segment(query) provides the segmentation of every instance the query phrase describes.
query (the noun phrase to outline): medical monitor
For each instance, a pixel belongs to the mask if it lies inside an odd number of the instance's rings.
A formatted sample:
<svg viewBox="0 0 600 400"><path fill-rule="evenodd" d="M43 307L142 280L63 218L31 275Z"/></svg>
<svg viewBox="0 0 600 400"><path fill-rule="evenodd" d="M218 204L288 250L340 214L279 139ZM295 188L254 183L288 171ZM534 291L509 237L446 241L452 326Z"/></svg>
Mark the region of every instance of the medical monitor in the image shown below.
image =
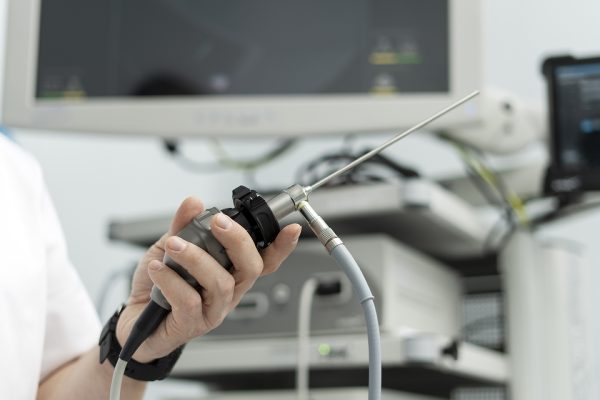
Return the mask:
<svg viewBox="0 0 600 400"><path fill-rule="evenodd" d="M60 130L176 136L204 135L217 136L285 136L396 130L413 124L481 86L480 0L243 0L221 1L195 0L9 0L9 9L3 109L3 123L8 126ZM451 125L475 122L479 116L477 100L445 117L439 124Z"/></svg>
<svg viewBox="0 0 600 400"><path fill-rule="evenodd" d="M545 186L546 192L556 194L580 193L586 191L600 191L600 57L576 58L569 56L547 58L543 65L543 72L547 82L551 139L550 145L551 162L546 179Z"/></svg>

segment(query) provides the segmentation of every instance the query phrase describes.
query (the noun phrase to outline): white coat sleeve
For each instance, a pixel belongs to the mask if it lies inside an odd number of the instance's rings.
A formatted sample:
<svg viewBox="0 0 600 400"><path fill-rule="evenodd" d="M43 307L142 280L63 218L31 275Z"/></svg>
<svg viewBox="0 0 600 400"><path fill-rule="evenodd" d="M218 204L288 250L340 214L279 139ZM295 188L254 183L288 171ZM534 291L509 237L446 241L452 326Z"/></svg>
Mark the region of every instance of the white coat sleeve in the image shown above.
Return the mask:
<svg viewBox="0 0 600 400"><path fill-rule="evenodd" d="M100 330L99 320L93 304L67 254L65 239L54 208L47 191L44 187L42 198L42 216L44 227L47 274L47 304L42 364L40 380L44 379L48 374L68 361L73 359L92 348L98 341Z"/></svg>

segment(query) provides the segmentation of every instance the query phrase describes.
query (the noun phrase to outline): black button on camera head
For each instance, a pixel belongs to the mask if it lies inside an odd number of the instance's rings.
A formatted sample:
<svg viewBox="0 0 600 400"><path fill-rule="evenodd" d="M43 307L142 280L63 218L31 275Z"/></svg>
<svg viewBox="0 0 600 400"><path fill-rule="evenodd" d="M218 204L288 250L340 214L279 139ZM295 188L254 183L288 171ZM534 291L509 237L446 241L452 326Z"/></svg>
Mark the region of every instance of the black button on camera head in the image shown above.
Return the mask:
<svg viewBox="0 0 600 400"><path fill-rule="evenodd" d="M228 208L221 211L229 216L247 230L259 249L265 248L274 240L281 229L279 224L272 211L265 200L255 191L244 186L240 186L233 190L232 197L235 208Z"/></svg>

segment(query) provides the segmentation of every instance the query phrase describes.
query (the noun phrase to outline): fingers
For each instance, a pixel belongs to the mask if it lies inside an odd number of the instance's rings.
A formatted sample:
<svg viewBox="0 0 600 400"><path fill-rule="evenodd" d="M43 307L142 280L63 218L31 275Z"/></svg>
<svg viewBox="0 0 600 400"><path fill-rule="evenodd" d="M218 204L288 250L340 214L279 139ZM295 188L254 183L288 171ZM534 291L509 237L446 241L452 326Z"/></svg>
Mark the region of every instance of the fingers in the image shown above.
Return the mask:
<svg viewBox="0 0 600 400"><path fill-rule="evenodd" d="M213 327L219 324L224 318L230 307L234 293L235 281L232 275L226 270L211 256L207 252L196 246L176 236L172 236L167 239L166 246L167 253L172 260L186 269L186 270L203 288L202 294L204 319Z"/></svg>
<svg viewBox="0 0 600 400"><path fill-rule="evenodd" d="M218 214L212 222L211 229L216 239L222 244L234 266L233 276L236 282L232 305L237 305L242 296L249 290L259 276L274 272L286 257L292 252L296 245L302 228L296 224L291 225L283 229L279 234L276 239L262 254L257 251L256 246L247 232L239 225L223 214Z"/></svg>
<svg viewBox="0 0 600 400"><path fill-rule="evenodd" d="M171 223L169 232L169 236L177 234L186 225L196 216L204 211L204 206L201 200L197 198L193 197L188 197L182 202L175 215Z"/></svg>
<svg viewBox="0 0 600 400"><path fill-rule="evenodd" d="M263 260L248 232L225 214L219 213L213 219L211 223L211 229L215 237L225 249L229 258L234 266L232 273L236 283L234 296L235 305L239 299L253 284L257 278L261 275L263 268Z"/></svg>
<svg viewBox="0 0 600 400"><path fill-rule="evenodd" d="M203 288L201 296L183 279L168 267L156 268L163 263L155 261L151 262L150 277L159 287L173 308L174 316L179 312L187 315L179 317L182 324L199 325L189 318L202 316L210 330L220 324L230 310L238 304L240 299L251 287L259 276L273 272L278 269L282 262L295 249L301 229L299 225L295 224L285 227L270 246L260 254L249 234L238 224L225 215L221 213L212 218L211 229L215 237L225 249L235 269L230 273L204 250L176 236L169 236L165 242L165 249L170 258L185 269Z"/></svg>
<svg viewBox="0 0 600 400"><path fill-rule="evenodd" d="M276 271L284 260L290 255L295 248L302 230L300 225L296 224L292 224L283 228L273 243L269 247L262 251L262 255L264 264L262 275L266 275Z"/></svg>
<svg viewBox="0 0 600 400"><path fill-rule="evenodd" d="M164 236L148 251L136 275L143 273L145 280L140 283L139 276L135 284L145 290L136 290L145 296L139 304L145 303L153 282L161 291L172 307L172 311L159 331L148 340L143 358L150 360L162 355L167 350L194 337L202 335L219 325L261 274L267 274L275 271L296 246L301 229L297 224L285 227L270 246L262 252L258 251L249 234L238 224L222 213L216 215L211 223L211 229L215 237L225 249L234 266L234 270L231 274L204 250L174 235L181 231L194 218L205 210L201 200L187 197L178 209L171 225L169 233ZM161 262L165 251L172 260L183 267L203 288L201 295L183 278L170 268ZM162 346L158 343L170 343Z"/></svg>
<svg viewBox="0 0 600 400"><path fill-rule="evenodd" d="M146 257L150 260L155 259L162 259L163 255L164 255L165 243L168 237L175 235L184 228L187 224L191 222L193 218L204 211L204 205L200 199L193 197L187 197L181 204L172 220L169 231L160 238L149 250Z"/></svg>
<svg viewBox="0 0 600 400"><path fill-rule="evenodd" d="M172 307L173 315L180 330L191 331L193 327L198 325L197 321L203 316L202 299L199 293L197 292L174 271L159 261L155 260L149 263L149 274L153 282L160 290ZM193 338L195 332L183 332Z"/></svg>

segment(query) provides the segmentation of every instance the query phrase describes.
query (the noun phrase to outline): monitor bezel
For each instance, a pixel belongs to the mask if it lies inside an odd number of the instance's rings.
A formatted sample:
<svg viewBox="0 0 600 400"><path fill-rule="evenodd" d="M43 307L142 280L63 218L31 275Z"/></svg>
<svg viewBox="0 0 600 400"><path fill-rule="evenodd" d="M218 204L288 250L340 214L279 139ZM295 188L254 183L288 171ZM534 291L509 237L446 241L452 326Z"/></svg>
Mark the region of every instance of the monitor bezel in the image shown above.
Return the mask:
<svg viewBox="0 0 600 400"><path fill-rule="evenodd" d="M368 94L346 95L234 96L203 97L67 99L50 101L36 98L35 92L37 57L38 26L41 0L9 1L2 124L11 127L63 131L150 135L165 137L198 136L227 136L232 137L255 136L286 136L360 133L396 130L410 126L480 87L482 82L481 7L479 0L449 0L449 75L450 91L442 94L372 95ZM437 122L437 127L447 127L478 122L480 118L480 101L476 99Z"/></svg>

